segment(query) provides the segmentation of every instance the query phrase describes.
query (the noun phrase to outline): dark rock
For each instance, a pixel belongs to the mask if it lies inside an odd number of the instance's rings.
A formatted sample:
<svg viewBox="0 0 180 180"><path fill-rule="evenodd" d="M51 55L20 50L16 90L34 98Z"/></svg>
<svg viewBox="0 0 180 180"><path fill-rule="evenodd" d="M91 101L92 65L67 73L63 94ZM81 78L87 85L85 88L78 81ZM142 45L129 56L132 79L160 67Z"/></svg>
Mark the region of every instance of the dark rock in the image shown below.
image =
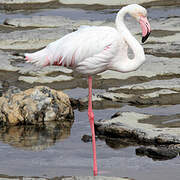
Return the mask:
<svg viewBox="0 0 180 180"><path fill-rule="evenodd" d="M9 87L9 82L7 81L3 81L2 84L3 89L8 89Z"/></svg>
<svg viewBox="0 0 180 180"><path fill-rule="evenodd" d="M95 124L96 134L107 137L108 138L129 138L130 140L134 140L139 144L144 144L165 145L176 144L180 144L180 128L176 127L177 128L159 128L154 125L150 123L153 119L152 115L136 113L137 112L120 112L115 114L115 117L111 118L112 119L100 120L96 121Z"/></svg>
<svg viewBox="0 0 180 180"><path fill-rule="evenodd" d="M121 115L121 112L119 112L115 113L115 114L111 116L111 118L115 118Z"/></svg>
<svg viewBox="0 0 180 180"><path fill-rule="evenodd" d="M80 108L84 107L84 103L79 100L72 98L70 98L71 105L73 108L74 109L82 109Z"/></svg>
<svg viewBox="0 0 180 180"><path fill-rule="evenodd" d="M81 140L86 143L87 142L92 142L92 136L88 135L83 135L83 138L82 136Z"/></svg>
<svg viewBox="0 0 180 180"><path fill-rule="evenodd" d="M92 142L92 136L88 135L83 135L81 139L83 142L87 143L88 142ZM97 137L94 138L97 140Z"/></svg>

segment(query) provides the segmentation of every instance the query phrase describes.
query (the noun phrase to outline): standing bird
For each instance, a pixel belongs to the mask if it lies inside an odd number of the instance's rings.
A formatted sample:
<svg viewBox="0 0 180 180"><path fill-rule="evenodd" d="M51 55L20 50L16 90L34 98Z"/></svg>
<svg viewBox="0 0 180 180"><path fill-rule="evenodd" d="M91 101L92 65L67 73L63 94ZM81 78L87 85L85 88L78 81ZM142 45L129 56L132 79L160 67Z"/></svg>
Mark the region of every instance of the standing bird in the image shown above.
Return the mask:
<svg viewBox="0 0 180 180"><path fill-rule="evenodd" d="M133 17L139 22L142 29L142 42L144 43L148 37L151 30L150 25L147 19L147 12L145 8L139 5L135 4L131 4L122 8L117 14L115 22L116 27L115 28L104 26L85 26L81 27L75 32L68 34L56 41L51 43L43 49L34 53L25 53L26 60L39 66L45 66L52 65L69 67L75 70L80 73L88 76L89 94L88 110L88 114L92 135L93 159L93 172L95 177L97 175L96 148L95 141L94 122L94 115L92 109L92 75L102 72L106 70L114 70L120 72L128 72L137 70L145 61L145 56L143 48L139 43L132 35L129 31L124 23L124 17L127 13ZM128 58L128 46L131 48L134 54L134 58L132 59Z"/></svg>

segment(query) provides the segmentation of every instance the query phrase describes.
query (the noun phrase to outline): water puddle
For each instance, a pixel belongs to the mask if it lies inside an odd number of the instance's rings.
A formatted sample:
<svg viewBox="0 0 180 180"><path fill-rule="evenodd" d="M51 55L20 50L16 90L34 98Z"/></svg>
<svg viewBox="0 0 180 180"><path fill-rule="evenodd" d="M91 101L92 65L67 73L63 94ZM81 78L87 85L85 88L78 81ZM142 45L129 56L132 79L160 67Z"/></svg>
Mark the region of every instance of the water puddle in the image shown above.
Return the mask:
<svg viewBox="0 0 180 180"><path fill-rule="evenodd" d="M0 157L1 161L0 166L0 172L4 174L13 175L51 177L69 175L92 175L92 158L91 143L84 143L80 138L85 134L90 134L90 129L86 111L80 112L76 110L75 113L75 121L71 129L66 129L62 131L51 124L50 128L43 129L38 129L30 127L22 128L24 127L14 127L1 129L0 136ZM98 139L97 142L97 150L98 164L100 175L111 176L119 176L121 177L126 176L135 178L142 180L144 179L151 180L150 171L156 177L163 171L168 169L169 166L174 168L169 170L165 173L169 173L168 177L172 177L171 173L178 174L178 168L180 167L179 158L166 161L154 161L151 159L144 157L139 157L135 155L135 148L137 147L136 143L121 141L121 143L112 141L106 141ZM128 106L124 106L123 108L117 109L95 110L95 119L103 118L101 119L110 118L110 115L115 113L118 111L133 110L137 112L140 111L146 113L154 112L154 114L158 114L157 111L162 113L158 113L163 115L164 107L160 107L153 110L150 108L135 108ZM174 106L174 108L170 109L166 108L166 114L175 114L174 109L179 107ZM162 179L167 179L164 175ZM175 174L174 179L177 179Z"/></svg>

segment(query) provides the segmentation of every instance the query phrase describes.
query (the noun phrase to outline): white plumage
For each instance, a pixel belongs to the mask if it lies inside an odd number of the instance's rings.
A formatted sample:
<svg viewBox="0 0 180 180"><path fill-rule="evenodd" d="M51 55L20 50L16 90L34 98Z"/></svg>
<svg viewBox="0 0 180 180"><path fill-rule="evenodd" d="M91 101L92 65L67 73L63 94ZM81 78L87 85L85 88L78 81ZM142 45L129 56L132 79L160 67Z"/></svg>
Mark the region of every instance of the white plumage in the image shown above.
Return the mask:
<svg viewBox="0 0 180 180"><path fill-rule="evenodd" d="M123 42L123 45L127 47L121 36L119 36L118 31L114 28L103 26L86 26L88 27L81 28L76 31L66 35L60 39L56 41L51 43L45 48L37 52L29 54L30 53L26 53L27 60L39 66L53 65L53 64L65 66L69 67L74 68L81 73L86 74L95 74L102 71L107 69L109 64L118 52L121 47L120 46L119 42Z"/></svg>
<svg viewBox="0 0 180 180"><path fill-rule="evenodd" d="M131 34L123 22L123 18L126 13L131 13L132 9L134 10L132 14L139 22L138 15L139 10L142 16L146 16L146 10L142 7L138 5L130 5L121 9L117 15L116 20L116 28L109 27L105 26L84 26L76 31L66 35L60 39L55 41L51 43L45 48L37 52L33 53L26 53L25 55L27 60L39 66L54 65L60 65L70 67L83 74L92 75L110 69L122 72L127 72L135 70L143 63L145 59L144 52L142 47L139 43ZM132 60L128 58L127 51L128 45L133 51L135 56ZM136 7L136 12L133 7L133 6ZM135 15L134 11L137 13ZM150 26L149 29L150 32Z"/></svg>

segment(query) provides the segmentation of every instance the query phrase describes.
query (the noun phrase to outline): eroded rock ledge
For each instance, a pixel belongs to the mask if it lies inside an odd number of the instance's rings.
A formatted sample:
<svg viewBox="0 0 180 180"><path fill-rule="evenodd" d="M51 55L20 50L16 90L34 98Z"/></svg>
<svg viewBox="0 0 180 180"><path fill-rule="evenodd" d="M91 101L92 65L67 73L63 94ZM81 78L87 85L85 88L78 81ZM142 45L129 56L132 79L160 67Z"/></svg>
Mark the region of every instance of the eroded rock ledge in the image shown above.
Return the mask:
<svg viewBox="0 0 180 180"><path fill-rule="evenodd" d="M133 138L137 140L145 143L160 144L179 144L180 142L180 128L157 128L156 126L149 124L145 123L141 123L142 120L152 118L152 115L136 113L137 112L123 112L113 118L108 120L100 120L96 122L95 123L96 129L99 134L102 134L109 137L120 137Z"/></svg>
<svg viewBox="0 0 180 180"><path fill-rule="evenodd" d="M108 139L110 138L110 139L114 138L115 142L119 138L121 142L121 139L129 139L130 143L132 140L138 144L145 145L147 146L143 147L137 148L136 153L139 155L145 155L154 159L164 159L164 160L173 158L177 156L179 154L180 150L180 128L167 128L169 127L162 128L156 127L156 126L149 123L148 123L153 117L152 115L144 114L133 112L118 112L111 118L113 119L104 120L100 120L96 122L95 123L96 132L99 136L103 136Z"/></svg>

